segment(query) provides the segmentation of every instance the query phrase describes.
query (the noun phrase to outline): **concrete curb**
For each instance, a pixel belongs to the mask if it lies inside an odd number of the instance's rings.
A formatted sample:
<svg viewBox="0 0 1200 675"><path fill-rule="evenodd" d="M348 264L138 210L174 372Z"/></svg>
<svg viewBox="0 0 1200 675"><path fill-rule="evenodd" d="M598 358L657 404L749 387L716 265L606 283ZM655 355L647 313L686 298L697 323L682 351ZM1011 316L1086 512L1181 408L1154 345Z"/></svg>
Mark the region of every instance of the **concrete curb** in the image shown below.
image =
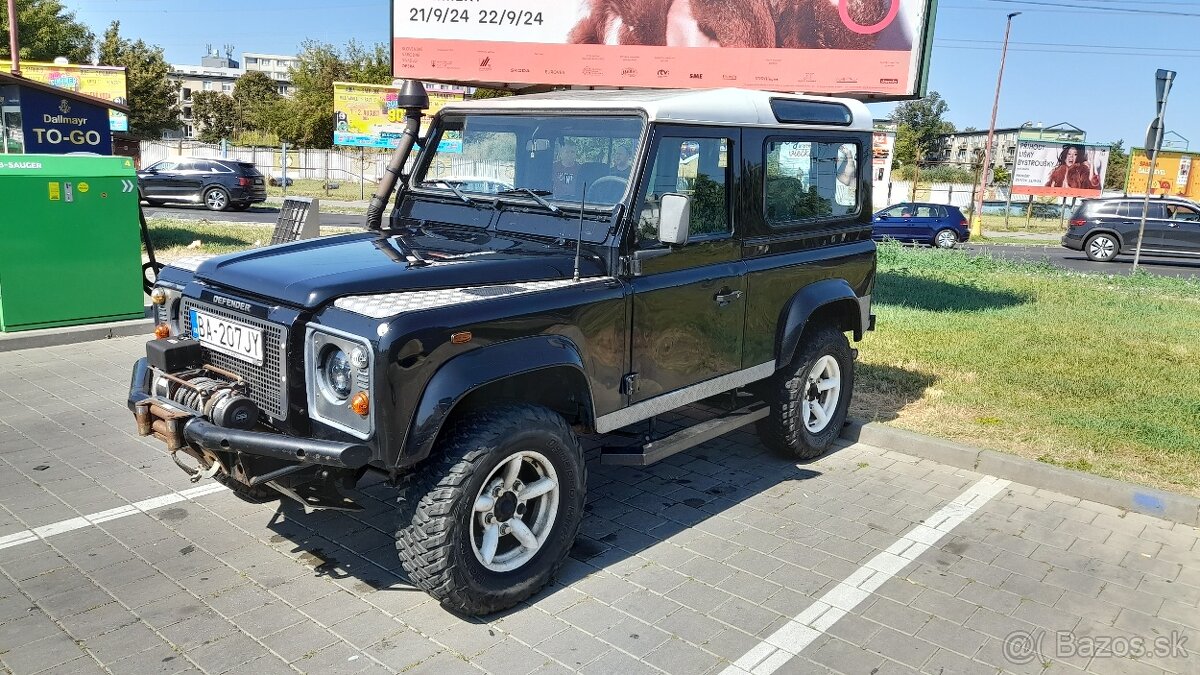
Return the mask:
<svg viewBox="0 0 1200 675"><path fill-rule="evenodd" d="M841 434L843 438L927 459L951 466L967 469L1126 510L1200 527L1200 499L1067 469L1008 454L935 438L879 424L851 420Z"/></svg>
<svg viewBox="0 0 1200 675"><path fill-rule="evenodd" d="M59 346L120 337L143 335L150 339L154 328L154 323L152 319L148 318L97 324L44 329L21 332L0 334L0 352L5 352L44 347Z"/></svg>

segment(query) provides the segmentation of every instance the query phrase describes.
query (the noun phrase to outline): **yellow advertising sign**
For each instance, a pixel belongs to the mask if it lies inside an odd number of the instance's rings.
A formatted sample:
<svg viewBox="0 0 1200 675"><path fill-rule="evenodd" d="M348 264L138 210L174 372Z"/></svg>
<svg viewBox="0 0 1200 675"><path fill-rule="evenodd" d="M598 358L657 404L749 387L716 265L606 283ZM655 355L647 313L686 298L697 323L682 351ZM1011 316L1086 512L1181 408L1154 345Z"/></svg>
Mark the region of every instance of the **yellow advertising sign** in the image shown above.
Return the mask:
<svg viewBox="0 0 1200 675"><path fill-rule="evenodd" d="M119 67L80 65L57 65L49 63L21 62L22 76L32 80L85 95L127 106L126 69ZM109 110L110 131L124 132L128 131L128 119L125 113Z"/></svg>
<svg viewBox="0 0 1200 675"><path fill-rule="evenodd" d="M1149 194L1164 194L1185 197L1194 200L1200 200L1200 180L1193 177L1193 167L1200 162L1200 153L1194 153L1174 151L1160 151L1156 162L1153 181L1148 181L1150 170L1150 159L1145 149L1133 148L1130 155L1126 192L1130 194L1147 194L1147 182L1150 182Z"/></svg>
<svg viewBox="0 0 1200 675"><path fill-rule="evenodd" d="M399 88L390 86L347 83L334 83L335 132L334 145L383 148L396 148L404 127L404 113L397 105ZM433 115L448 103L463 100L463 94L439 92L429 92L430 106L422 123L422 135Z"/></svg>

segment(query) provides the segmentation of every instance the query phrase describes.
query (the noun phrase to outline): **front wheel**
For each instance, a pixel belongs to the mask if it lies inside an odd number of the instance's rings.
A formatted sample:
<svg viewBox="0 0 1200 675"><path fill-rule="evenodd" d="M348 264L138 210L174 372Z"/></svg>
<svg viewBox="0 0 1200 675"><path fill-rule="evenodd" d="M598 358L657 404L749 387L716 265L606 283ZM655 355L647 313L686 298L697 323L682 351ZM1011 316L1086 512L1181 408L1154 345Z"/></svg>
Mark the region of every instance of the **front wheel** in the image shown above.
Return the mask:
<svg viewBox="0 0 1200 675"><path fill-rule="evenodd" d="M846 418L854 384L854 357L845 334L830 326L822 326L806 334L796 356L791 363L780 370L769 383L767 399L771 406L771 414L759 424L759 435L765 445L778 453L802 460L816 459L825 453L840 434Z"/></svg>
<svg viewBox="0 0 1200 675"><path fill-rule="evenodd" d="M401 490L396 542L399 558L412 583L438 599L447 608L470 614L487 614L506 609L531 596L548 583L569 552L582 519L586 489L586 470L582 448L565 420L553 411L533 405L508 405L469 412L436 442L432 461L414 469Z"/></svg>
<svg viewBox="0 0 1200 675"><path fill-rule="evenodd" d="M958 237L951 229L942 229L935 234L934 241L935 246L942 249L954 249L958 243Z"/></svg>
<svg viewBox="0 0 1200 675"><path fill-rule="evenodd" d="M1100 262L1109 262L1117 255L1120 249L1119 242L1111 235L1103 233L1092 236L1087 240L1085 247L1085 251L1088 258L1093 261Z"/></svg>

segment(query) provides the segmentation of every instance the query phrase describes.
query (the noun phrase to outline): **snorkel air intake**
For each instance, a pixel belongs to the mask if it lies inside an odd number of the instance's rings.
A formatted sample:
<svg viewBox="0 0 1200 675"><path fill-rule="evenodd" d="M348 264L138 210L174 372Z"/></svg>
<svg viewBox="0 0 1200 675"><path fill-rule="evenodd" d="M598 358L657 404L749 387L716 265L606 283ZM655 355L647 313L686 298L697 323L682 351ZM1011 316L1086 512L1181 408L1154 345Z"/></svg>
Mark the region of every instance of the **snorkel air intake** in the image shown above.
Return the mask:
<svg viewBox="0 0 1200 675"><path fill-rule="evenodd" d="M421 81L406 80L402 87L397 100L398 107L404 110L405 118L405 128L399 144L392 155L367 209L366 224L367 229L377 231L381 229L384 212L400 178L404 166L418 137L422 114L429 106L429 99Z"/></svg>

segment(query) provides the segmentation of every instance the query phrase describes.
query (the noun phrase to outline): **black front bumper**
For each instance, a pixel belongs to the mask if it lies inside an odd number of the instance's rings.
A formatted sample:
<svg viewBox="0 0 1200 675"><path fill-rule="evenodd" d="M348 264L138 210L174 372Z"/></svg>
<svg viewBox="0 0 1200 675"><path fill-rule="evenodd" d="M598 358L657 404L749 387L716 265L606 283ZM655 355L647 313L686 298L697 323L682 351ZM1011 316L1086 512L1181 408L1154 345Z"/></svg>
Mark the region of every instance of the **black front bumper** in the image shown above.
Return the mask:
<svg viewBox="0 0 1200 675"><path fill-rule="evenodd" d="M371 457L371 449L361 444L294 437L267 431L249 431L218 426L195 411L188 410L173 402L165 402L151 394L151 371L144 357L134 363L127 405L139 421L139 430L143 435L174 434L175 438L165 440L170 448L172 440L219 453L245 453L300 464L323 465L351 469L359 469L367 465ZM165 409L174 416L166 423L154 428L152 417Z"/></svg>

